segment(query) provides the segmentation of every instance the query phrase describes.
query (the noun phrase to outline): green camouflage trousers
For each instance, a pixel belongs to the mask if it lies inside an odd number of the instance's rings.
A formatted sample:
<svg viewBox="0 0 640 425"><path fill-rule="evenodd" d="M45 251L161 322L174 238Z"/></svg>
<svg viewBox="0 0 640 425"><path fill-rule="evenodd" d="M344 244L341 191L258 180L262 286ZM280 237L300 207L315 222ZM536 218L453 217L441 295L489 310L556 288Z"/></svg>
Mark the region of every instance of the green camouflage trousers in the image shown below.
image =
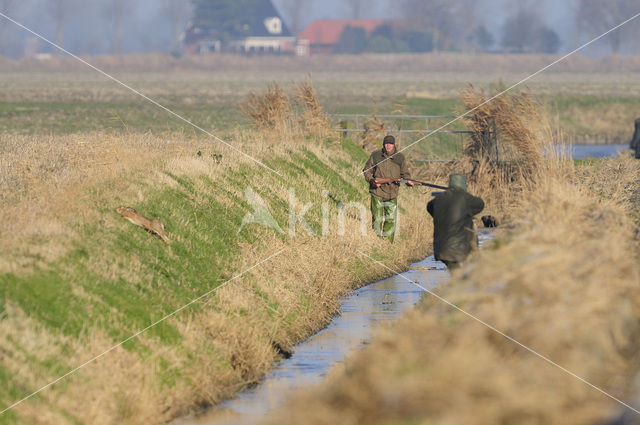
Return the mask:
<svg viewBox="0 0 640 425"><path fill-rule="evenodd" d="M372 227L379 237L386 237L393 243L396 230L397 216L397 197L388 201L383 201L375 196L371 196Z"/></svg>

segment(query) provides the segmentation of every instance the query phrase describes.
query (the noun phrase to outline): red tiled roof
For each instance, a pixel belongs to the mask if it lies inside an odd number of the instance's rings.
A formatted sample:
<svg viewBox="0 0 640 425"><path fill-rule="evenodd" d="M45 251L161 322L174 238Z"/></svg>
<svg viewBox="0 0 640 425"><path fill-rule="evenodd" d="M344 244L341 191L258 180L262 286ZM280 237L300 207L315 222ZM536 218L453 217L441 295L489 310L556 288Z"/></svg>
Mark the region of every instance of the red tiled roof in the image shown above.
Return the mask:
<svg viewBox="0 0 640 425"><path fill-rule="evenodd" d="M298 39L307 39L312 45L316 44L331 45L337 44L340 36L347 25L354 27L360 27L364 28L367 34L371 33L376 27L389 21L382 19L368 19L346 20L319 19L314 21L298 35Z"/></svg>

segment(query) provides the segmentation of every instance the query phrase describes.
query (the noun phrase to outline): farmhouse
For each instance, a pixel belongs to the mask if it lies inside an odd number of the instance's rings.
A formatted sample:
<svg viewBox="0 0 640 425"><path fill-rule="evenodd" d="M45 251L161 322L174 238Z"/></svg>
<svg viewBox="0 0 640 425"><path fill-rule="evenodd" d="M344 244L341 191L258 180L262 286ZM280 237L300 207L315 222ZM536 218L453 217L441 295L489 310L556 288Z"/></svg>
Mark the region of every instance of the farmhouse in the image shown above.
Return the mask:
<svg viewBox="0 0 640 425"><path fill-rule="evenodd" d="M250 54L255 53L294 53L296 41L270 0L253 0L253 5L242 8L230 6L228 1L222 0L204 0L196 3L193 20L188 25L185 33L184 44L184 51L188 54L199 54L224 51Z"/></svg>

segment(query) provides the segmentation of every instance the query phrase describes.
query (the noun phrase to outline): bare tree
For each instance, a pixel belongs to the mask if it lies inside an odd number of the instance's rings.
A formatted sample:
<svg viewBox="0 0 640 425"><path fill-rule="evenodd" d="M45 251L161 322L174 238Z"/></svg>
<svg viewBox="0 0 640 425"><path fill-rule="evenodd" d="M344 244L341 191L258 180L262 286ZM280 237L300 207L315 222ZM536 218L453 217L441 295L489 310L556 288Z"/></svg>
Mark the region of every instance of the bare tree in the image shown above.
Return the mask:
<svg viewBox="0 0 640 425"><path fill-rule="evenodd" d="M455 46L463 44L468 40L475 25L476 18L475 10L476 2L472 0L399 0L396 6L400 8L401 14L404 18L414 23L417 28L431 33L435 49L450 49Z"/></svg>
<svg viewBox="0 0 640 425"><path fill-rule="evenodd" d="M535 0L522 0L515 2L508 0L503 0L503 7L510 12L505 21L502 30L501 43L504 51L514 53L531 53L535 52L544 53L556 53L562 44L558 33L548 26L541 11L539 2Z"/></svg>
<svg viewBox="0 0 640 425"><path fill-rule="evenodd" d="M627 19L640 12L640 0L578 0L575 18L578 31L589 36L597 36L609 30ZM638 36L638 24L631 23L612 32L606 36L609 44L613 53L619 53L622 46L625 42L635 42Z"/></svg>
<svg viewBox="0 0 640 425"><path fill-rule="evenodd" d="M8 29L11 24L9 21L4 18L0 18L0 53L6 54L6 42ZM14 0L0 0L0 11L7 16L11 17L15 11L18 1Z"/></svg>
<svg viewBox="0 0 640 425"><path fill-rule="evenodd" d="M299 34L306 22L305 17L309 16L311 11L311 6L312 0L286 0L283 4L286 11L285 13L288 19L290 29L293 34Z"/></svg>
<svg viewBox="0 0 640 425"><path fill-rule="evenodd" d="M538 29L541 25L541 18L529 2L518 2L513 5L511 13L506 20L502 32L502 38L501 42L504 50L511 53L528 53L533 52L532 44Z"/></svg>
<svg viewBox="0 0 640 425"><path fill-rule="evenodd" d="M164 15L168 18L171 23L171 44L170 48L173 53L179 51L180 45L180 37L187 22L192 12L190 0L163 0L162 11Z"/></svg>
<svg viewBox="0 0 640 425"><path fill-rule="evenodd" d="M560 45L560 40L556 32L547 26L537 12L532 4L520 3L516 9L509 15L504 24L502 35L502 44L504 51L512 53L530 53L534 52L555 53L558 49Z"/></svg>
<svg viewBox="0 0 640 425"><path fill-rule="evenodd" d="M79 0L48 0L47 5L49 13L55 24L56 29L55 43L63 48L64 38L64 32L66 24L69 18L83 3Z"/></svg>
<svg viewBox="0 0 640 425"><path fill-rule="evenodd" d="M137 0L106 0L104 4L104 10L105 14L112 24L113 32L112 51L115 55L121 53L124 25L126 21L132 14L136 7Z"/></svg>
<svg viewBox="0 0 640 425"><path fill-rule="evenodd" d="M346 0L345 3L345 7L347 10L351 19L359 19L363 17L364 6L371 3L370 1L360 0Z"/></svg>

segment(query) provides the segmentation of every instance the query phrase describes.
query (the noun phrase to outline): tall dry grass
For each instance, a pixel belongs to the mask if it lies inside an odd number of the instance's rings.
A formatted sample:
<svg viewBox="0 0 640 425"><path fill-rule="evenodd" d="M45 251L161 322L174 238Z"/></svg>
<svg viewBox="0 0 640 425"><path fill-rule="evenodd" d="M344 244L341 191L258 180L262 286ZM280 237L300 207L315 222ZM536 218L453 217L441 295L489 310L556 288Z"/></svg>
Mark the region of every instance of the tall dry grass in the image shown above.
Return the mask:
<svg viewBox="0 0 640 425"><path fill-rule="evenodd" d="M266 240L264 249L248 249L243 252L241 268L248 267L280 248L287 249L282 255L217 292L204 302L198 313L188 312L168 322L179 330L183 340L180 347L168 347L144 335L139 340L149 353L143 358L131 351L118 349L76 373L60 388L52 388L37 398L15 408L26 424L69 423L63 412L73 412L72 416L79 423L104 424L118 423L137 424L160 424L172 418L194 412L232 396L242 389L257 382L279 356L274 344L286 349L323 328L338 311L337 297L365 282L383 276L379 270L371 270L356 279L344 270L355 268L359 260L352 253L359 249L390 249L376 237L361 238L353 231L353 236L315 241L303 238L284 244L278 239ZM102 331L90 328L82 339L61 338L28 318L16 307L8 307L3 322L1 337L3 341L12 340L14 345L7 346L0 359L4 368L13 372L16 380L25 388L37 388L58 376L46 375L31 365L34 360L43 361L65 355L69 366L80 364L113 344L113 340ZM403 267L407 257L413 257L420 253L423 244L415 240L396 252L396 267ZM167 388L162 383L163 377L173 373L180 375L177 385ZM305 312L300 304L300 296L316 308ZM409 231L426 232L422 224L405 229Z"/></svg>
<svg viewBox="0 0 640 425"><path fill-rule="evenodd" d="M2 204L0 211L0 272L21 273L32 271L34 266L41 266L64 255L73 232L71 222L99 220L95 213L95 206L88 193L88 188L94 185L113 185L114 190L131 191L127 178L147 168L157 166L163 158L188 154L189 142L174 139L164 140L148 135L138 135L121 138L112 135L99 133L78 135L39 137L4 134L0 135L0 197Z"/></svg>
<svg viewBox="0 0 640 425"><path fill-rule="evenodd" d="M382 140L387 134L384 122L379 118L375 116L372 116L365 121L364 126L364 132L360 138L359 143L363 148L369 152L371 152L379 148Z"/></svg>
<svg viewBox="0 0 640 425"><path fill-rule="evenodd" d="M631 217L640 207L636 195L640 189L640 162L622 156L576 170L571 162L557 158L541 164L535 175L535 184L523 183L517 188L518 196L509 198L513 227L500 231L494 244L476 254L465 267L454 273L450 282L437 290L438 295L621 400L632 398L633 376L638 372L640 289L638 225ZM350 424L396 424L405 423L474 424L503 423L550 424L602 423L625 409L607 396L435 298L426 295L420 307L376 337L370 346L335 370L324 384L297 396L265 423ZM476 193L484 191L476 186Z"/></svg>
<svg viewBox="0 0 640 425"><path fill-rule="evenodd" d="M464 118L465 123L474 133L465 147L465 153L472 157L493 162L497 168L502 163L520 166L527 171L534 171L540 164L543 158L543 147L545 143L552 145L554 140L549 138L550 132L548 123L541 112L541 107L537 101L526 92L514 93L507 93L492 100L488 101L494 95L486 95L480 91L469 88L461 91L461 98L466 108L473 111Z"/></svg>
<svg viewBox="0 0 640 425"><path fill-rule="evenodd" d="M199 309L186 311L167 322L184 338L179 345L164 344L152 336L143 334L136 344L143 347L144 357L135 350L119 348L50 389L14 409L24 423L43 424L76 422L98 424L120 423L139 424L159 423L218 402L257 381L278 357L274 344L287 349L323 327L338 310L337 298L351 289L386 275L385 271L362 267L363 260L354 253L358 250L385 252L394 267L402 268L428 253L431 225L424 212L424 195L406 190L400 200L404 210L399 238L393 246L370 231L361 237L359 222L347 215L346 234L312 238L301 232L284 240L273 232L257 230L257 243L243 243L228 276L245 269L280 249L286 249L281 255L216 292ZM113 209L123 203L143 203L156 192L177 186L176 180L167 177L167 173L194 181L193 193L204 193L211 188L205 181L222 181L232 173L246 172L244 184L286 201L291 183L318 205L322 202L321 189L328 187L325 177L309 172L304 181L272 180L260 174L261 168L243 155L205 139L189 139L179 135L154 136L129 134L121 137L100 133L50 137L2 136L0 176L4 197L1 209L0 275L15 274L27 277L35 271L57 266L56 262L81 242L91 253L84 263L98 275L123 282L146 282L154 277L146 275L134 251L124 259L108 251L111 233L138 230L119 217ZM107 328L91 324L96 319L87 318L86 327L78 337L65 336L25 314L13 300L7 298L2 318L0 365L11 374L10 383L24 393L36 389L116 343ZM316 143L301 142L276 132L237 132L230 142L264 161L286 159L302 150L313 153L326 164L331 164L337 151L327 152L319 138ZM244 187L229 185L228 196L218 194L216 200L229 209L238 208L235 200L244 198ZM361 163L353 163L350 169L339 172L346 181L360 182ZM92 297L76 282L70 281L72 296L80 299ZM83 225L99 228L90 241L81 241ZM184 226L193 226L193 218L185 216L176 221ZM42 367L53 359L63 365L53 370ZM362 180L362 199L367 199L366 183ZM336 209L332 206L332 230L336 223ZM223 154L221 162L213 158L211 152ZM112 326L120 326L116 314Z"/></svg>
<svg viewBox="0 0 640 425"><path fill-rule="evenodd" d="M316 91L311 81L308 80L304 82L294 84L295 93L295 97L302 110L301 117L304 128L311 134L323 135L327 135L331 133L331 127L327 117L323 108L320 104Z"/></svg>
<svg viewBox="0 0 640 425"><path fill-rule="evenodd" d="M249 94L247 100L239 105L240 109L248 116L259 130L271 130L282 131L289 125L290 113L290 108L289 97L281 87L276 83L272 83L265 92L261 94L253 93Z"/></svg>
<svg viewBox="0 0 640 425"><path fill-rule="evenodd" d="M281 133L295 131L320 136L329 136L332 132L328 119L319 100L311 79L303 82L293 83L293 96L289 96L277 83L272 83L265 92L261 94L251 93L244 102L239 104L240 109L250 118L256 128L260 130L271 130Z"/></svg>

